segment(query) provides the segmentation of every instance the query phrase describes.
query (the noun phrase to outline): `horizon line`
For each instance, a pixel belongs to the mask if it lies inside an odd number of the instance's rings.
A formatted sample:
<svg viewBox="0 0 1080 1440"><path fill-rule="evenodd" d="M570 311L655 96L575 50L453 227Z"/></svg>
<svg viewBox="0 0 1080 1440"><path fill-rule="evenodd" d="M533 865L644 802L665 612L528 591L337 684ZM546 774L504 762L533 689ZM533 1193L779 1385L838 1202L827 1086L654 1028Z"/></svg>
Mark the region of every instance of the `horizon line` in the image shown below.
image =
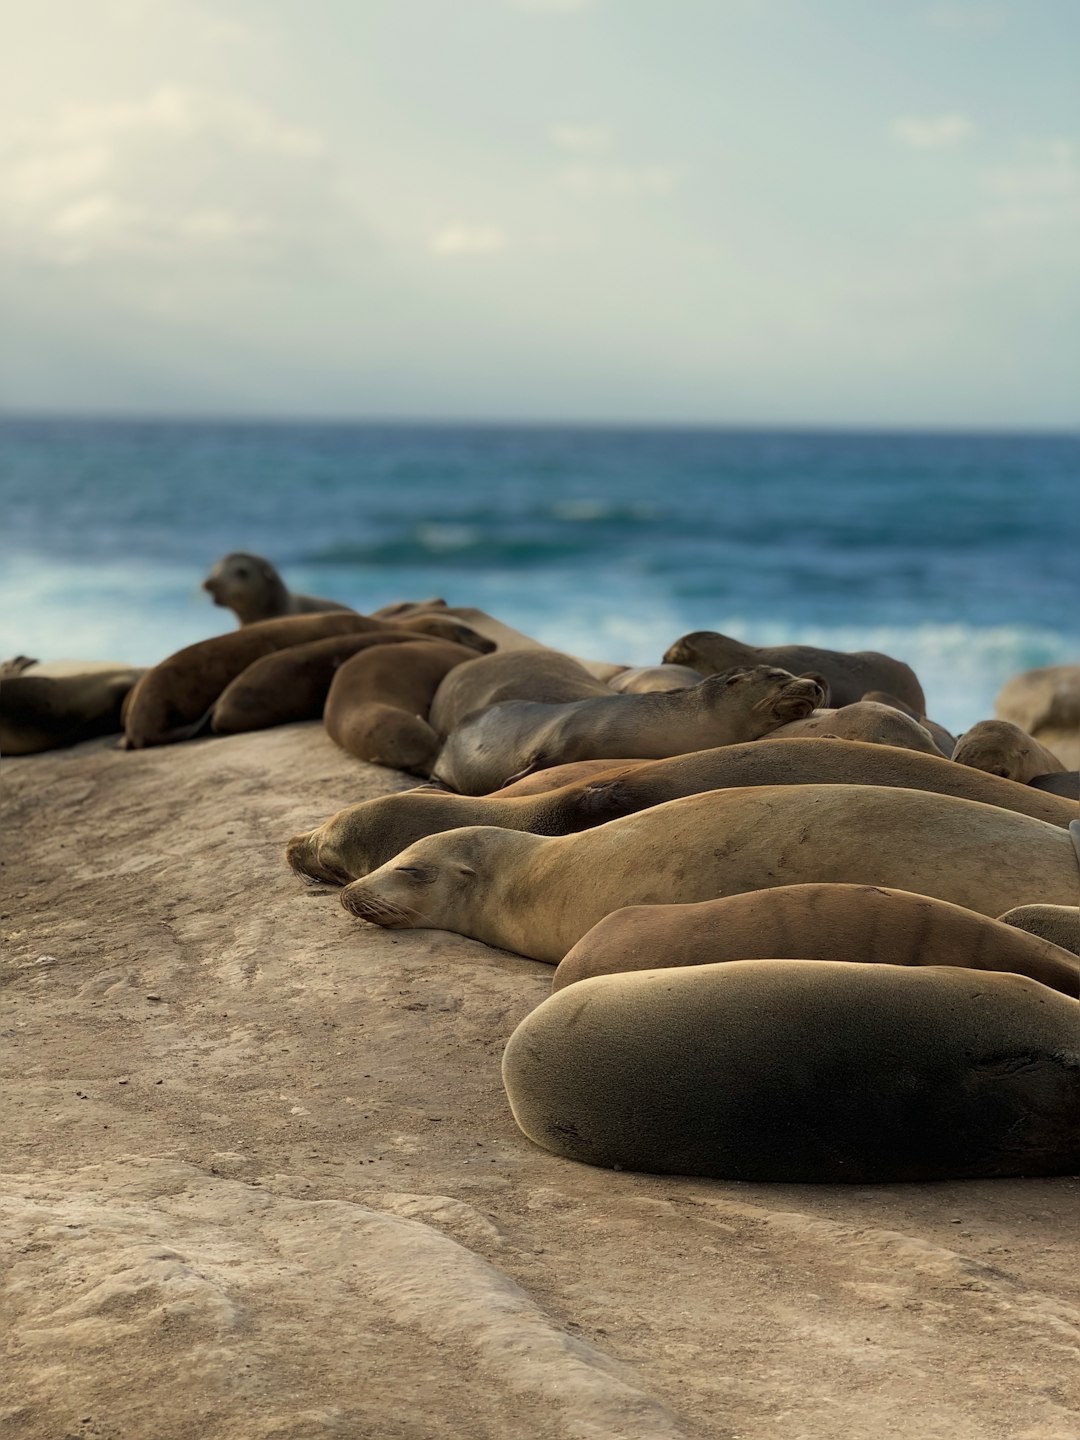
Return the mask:
<svg viewBox="0 0 1080 1440"><path fill-rule="evenodd" d="M9 409L0 406L0 424L30 422L171 425L199 425L291 427L318 426L340 428L518 430L718 432L787 434L920 435L1080 438L1080 423L1053 425L981 422L855 421L798 420L756 421L689 419L635 419L543 417L506 418L423 415L267 414L257 412L141 411L27 408Z"/></svg>

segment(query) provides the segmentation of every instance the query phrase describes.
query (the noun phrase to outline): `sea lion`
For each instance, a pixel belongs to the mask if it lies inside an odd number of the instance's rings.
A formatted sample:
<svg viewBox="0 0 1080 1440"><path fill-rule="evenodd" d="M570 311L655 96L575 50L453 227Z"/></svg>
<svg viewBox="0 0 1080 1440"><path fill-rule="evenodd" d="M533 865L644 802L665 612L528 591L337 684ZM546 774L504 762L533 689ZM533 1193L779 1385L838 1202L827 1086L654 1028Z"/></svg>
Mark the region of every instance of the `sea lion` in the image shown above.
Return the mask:
<svg viewBox="0 0 1080 1440"><path fill-rule="evenodd" d="M527 1015L511 1036L503 1058L503 1080L516 1123L533 1142L565 1158L600 1166L755 1182L872 1183L1077 1173L1080 1168L1080 1023L1078 1002L1020 975L926 967L757 959L688 968L596 977L560 990Z"/></svg>
<svg viewBox="0 0 1080 1440"><path fill-rule="evenodd" d="M472 659L448 674L431 704L429 722L439 735L446 737L474 712L508 701L527 701L558 704L611 693L609 687L589 673L578 661L559 651L537 648L501 651Z"/></svg>
<svg viewBox="0 0 1080 1440"><path fill-rule="evenodd" d="M397 603L375 613L379 615L390 615L397 620L406 621L416 616L428 614L442 614L460 619L476 631L492 640L500 653L513 650L550 651L553 647L508 625L484 611L471 606L449 606L442 599L434 601ZM604 682L628 667L617 663L571 656L595 678Z"/></svg>
<svg viewBox="0 0 1080 1440"><path fill-rule="evenodd" d="M1037 776L1027 783L1033 788L1073 800L1080 800L1080 771L1073 770L1048 773Z"/></svg>
<svg viewBox="0 0 1080 1440"><path fill-rule="evenodd" d="M122 710L130 692L144 673L140 668L122 667L56 676L38 675L36 668L3 678L0 684L0 754L11 756L31 754L68 746L102 735L119 733L123 727Z"/></svg>
<svg viewBox="0 0 1080 1440"><path fill-rule="evenodd" d="M995 719L978 722L960 736L952 758L956 763L1025 784L1042 775L1063 771L1065 767L1058 758L1013 722Z"/></svg>
<svg viewBox="0 0 1080 1440"><path fill-rule="evenodd" d="M1032 904L1015 907L998 917L1005 925L1019 929L1068 951L1080 955L1080 907L1073 905Z"/></svg>
<svg viewBox="0 0 1080 1440"><path fill-rule="evenodd" d="M474 652L466 647L445 642L412 641L405 645L368 649L343 662L335 675L326 698L324 721L327 732L336 743L359 759L426 776L439 751L441 742L426 720L433 695L446 674L455 666L472 659Z"/></svg>
<svg viewBox="0 0 1080 1440"><path fill-rule="evenodd" d="M882 691L869 691L861 697L862 701L884 704L900 710L915 720L930 733L941 753L947 758L951 758L956 745L956 737L942 726L925 715L918 715L912 707L897 697Z"/></svg>
<svg viewBox="0 0 1080 1440"><path fill-rule="evenodd" d="M930 895L993 916L1017 904L1070 904L1076 895L1080 868L1068 831L991 805L917 790L857 785L793 785L721 790L674 800L580 833L551 838L487 826L457 829L421 839L379 869L342 889L342 903L356 916L392 928L443 928L537 960L556 963L605 915L630 904L687 903L739 892L807 882L870 884Z"/></svg>
<svg viewBox="0 0 1080 1440"><path fill-rule="evenodd" d="M610 913L582 938L558 965L552 983L553 991L596 975L763 958L776 958L917 966L954 966L967 969L1019 973L1076 999L1080 993L1080 958L1057 945L951 903L899 890L846 884L800 884L744 893L692 904L635 906Z"/></svg>
<svg viewBox="0 0 1080 1440"><path fill-rule="evenodd" d="M610 688L618 693L642 693L667 692L677 689L689 688L705 678L701 673L684 665L663 664L658 666L628 668L620 672L607 682Z"/></svg>
<svg viewBox="0 0 1080 1440"><path fill-rule="evenodd" d="M858 701L837 709L818 709L810 716L785 725L772 732L775 738L790 738L818 736L860 741L905 748L944 758L940 749L925 727L905 713L887 705L866 701Z"/></svg>
<svg viewBox="0 0 1080 1440"><path fill-rule="evenodd" d="M345 610L326 613L287 617L247 624L236 631L198 642L175 653L144 674L131 694L125 720L126 748L135 749L192 738L209 723L209 712L227 685L254 661L284 648L332 636L379 633L400 636L404 627L396 622L376 620ZM479 646L487 642L456 620L430 617L418 618L411 623L411 629L456 642L471 639Z"/></svg>
<svg viewBox="0 0 1080 1440"><path fill-rule="evenodd" d="M995 717L1014 722L1030 735L1035 735L1044 728L1080 731L1080 665L1058 665L1024 671L1010 678L995 699Z"/></svg>
<svg viewBox="0 0 1080 1440"><path fill-rule="evenodd" d="M332 611L349 611L353 608L332 600L289 591L275 567L265 558L246 552L231 552L217 562L203 582L202 588L210 594L215 605L232 609L237 616L241 626L285 616Z"/></svg>
<svg viewBox="0 0 1080 1440"><path fill-rule="evenodd" d="M271 653L247 666L223 691L212 709L211 728L215 734L234 734L287 723L321 718L331 683L340 665L357 653L372 647L430 640L423 633L403 630L391 633L333 636Z"/></svg>
<svg viewBox="0 0 1080 1440"><path fill-rule="evenodd" d="M472 797L428 787L362 801L344 808L311 832L293 837L286 852L291 866L306 878L342 884L369 874L424 836L469 825L490 825L549 836L575 833L674 799L715 790L762 785L867 784L922 790L996 805L1067 829L1075 814L1075 807L1057 797L1034 794L1030 788L934 757L894 747L831 739L766 739L653 761L589 762L557 768L563 774L584 769L601 771L536 794L520 794L525 781L489 796Z"/></svg>
<svg viewBox="0 0 1080 1440"><path fill-rule="evenodd" d="M754 647L716 632L700 631L685 635L676 641L663 656L664 662L688 665L706 674L722 671L736 665L771 664L798 673L813 671L822 674L829 685L831 706L839 708L860 700L868 690L880 690L896 696L922 715L926 712L925 696L914 671L904 663L878 652L840 652L803 645Z"/></svg>
<svg viewBox="0 0 1080 1440"><path fill-rule="evenodd" d="M556 764L630 754L642 758L660 758L762 737L786 722L807 715L819 704L825 689L815 676L793 676L788 672L764 665L708 677L690 689L648 694L607 694L557 706L511 701L474 714L449 735L432 773L435 779L462 794L480 795L492 791L512 777Z"/></svg>

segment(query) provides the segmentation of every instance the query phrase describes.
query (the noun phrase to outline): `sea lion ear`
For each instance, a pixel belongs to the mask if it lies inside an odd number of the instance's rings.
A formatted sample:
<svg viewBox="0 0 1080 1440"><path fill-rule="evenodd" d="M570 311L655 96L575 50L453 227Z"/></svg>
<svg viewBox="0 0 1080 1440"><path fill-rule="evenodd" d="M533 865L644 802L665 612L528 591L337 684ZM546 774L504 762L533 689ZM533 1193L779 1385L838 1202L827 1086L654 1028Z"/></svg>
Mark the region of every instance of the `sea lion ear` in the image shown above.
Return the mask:
<svg viewBox="0 0 1080 1440"><path fill-rule="evenodd" d="M803 673L798 677L810 679L818 683L821 687L823 691L823 699L818 708L830 708L831 696L831 691L829 683L825 676L818 672L808 671Z"/></svg>
<svg viewBox="0 0 1080 1440"><path fill-rule="evenodd" d="M476 871L470 866L460 862L457 867L459 874L466 879L476 879Z"/></svg>

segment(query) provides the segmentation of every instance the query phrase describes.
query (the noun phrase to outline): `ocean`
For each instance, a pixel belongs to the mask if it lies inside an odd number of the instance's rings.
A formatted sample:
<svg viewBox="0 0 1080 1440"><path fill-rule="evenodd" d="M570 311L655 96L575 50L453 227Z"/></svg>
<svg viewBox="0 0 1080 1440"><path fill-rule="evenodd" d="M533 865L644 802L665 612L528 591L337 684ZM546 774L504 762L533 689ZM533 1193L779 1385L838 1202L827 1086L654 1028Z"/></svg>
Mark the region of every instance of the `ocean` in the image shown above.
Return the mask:
<svg viewBox="0 0 1080 1440"><path fill-rule="evenodd" d="M214 607L199 585L212 563L228 550L250 550L272 559L290 588L335 598L363 612L394 601L442 595L451 604L475 605L552 645L582 655L633 664L657 663L670 642L690 630L716 629L757 645L793 642L885 651L911 663L922 680L932 718L957 731L993 714L994 695L1011 674L1036 666L1080 661L1080 435L899 434L639 428L7 419L0 421L0 657L111 659L150 665L183 646L234 627L232 613Z"/></svg>

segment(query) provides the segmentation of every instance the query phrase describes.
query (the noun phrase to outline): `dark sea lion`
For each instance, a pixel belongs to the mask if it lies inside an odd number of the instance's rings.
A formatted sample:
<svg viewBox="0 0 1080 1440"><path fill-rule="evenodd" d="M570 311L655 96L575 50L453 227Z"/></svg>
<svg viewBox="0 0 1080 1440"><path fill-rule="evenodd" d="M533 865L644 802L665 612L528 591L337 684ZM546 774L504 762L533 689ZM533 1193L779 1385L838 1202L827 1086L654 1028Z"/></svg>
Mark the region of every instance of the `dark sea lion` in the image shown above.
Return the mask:
<svg viewBox="0 0 1080 1440"><path fill-rule="evenodd" d="M1031 736L1014 723L997 719L978 722L960 736L952 757L955 762L1025 784L1042 775L1062 771L1066 768L1059 759Z"/></svg>
<svg viewBox="0 0 1080 1440"><path fill-rule="evenodd" d="M440 740L426 720L432 698L442 680L453 667L471 659L475 652L466 647L445 642L415 640L403 645L369 649L345 661L334 676L325 704L324 721L327 732L336 743L359 759L426 776L440 748Z"/></svg>
<svg viewBox="0 0 1080 1440"><path fill-rule="evenodd" d="M1080 770L1054 772L1037 776L1027 783L1032 787L1045 793L1049 793L1074 800L1080 801Z"/></svg>
<svg viewBox="0 0 1080 1440"><path fill-rule="evenodd" d="M608 694L561 705L508 702L473 714L449 735L432 773L435 779L462 794L483 795L513 777L556 764L630 754L642 758L660 758L760 738L793 719L810 714L824 693L816 676L796 676L765 665L713 675L689 689L649 694Z"/></svg>
<svg viewBox="0 0 1080 1440"><path fill-rule="evenodd" d="M359 652L372 647L430 640L426 635L401 629L393 633L333 636L274 652L248 666L225 688L212 710L211 728L214 733L231 734L322 717L329 688L340 665Z"/></svg>
<svg viewBox="0 0 1080 1440"><path fill-rule="evenodd" d="M564 988L526 1016L508 1041L502 1075L515 1120L529 1139L560 1156L598 1166L756 1182L868 1183L1067 1174L1080 1171L1080 1010L1078 1002L1022 976L948 968L757 959L599 977Z"/></svg>
<svg viewBox="0 0 1080 1440"><path fill-rule="evenodd" d="M342 903L356 916L392 928L442 928L539 960L556 963L605 915L632 904L688 903L751 890L811 882L879 885L929 895L992 916L1021 903L1071 904L1077 892L1080 868L1068 831L992 805L921 791L874 786L817 784L719 790L674 800L579 833L552 838L487 826L457 829L424 837L377 870L342 889Z"/></svg>
<svg viewBox="0 0 1080 1440"><path fill-rule="evenodd" d="M1080 906L1070 905L1031 904L1015 907L998 917L1005 925L1019 929L1061 948L1080 955Z"/></svg>
<svg viewBox="0 0 1080 1440"><path fill-rule="evenodd" d="M589 673L578 661L559 651L537 648L501 651L471 660L448 675L432 702L429 720L433 728L445 738L472 713L493 705L513 701L529 701L543 703L565 703L592 696L602 696L610 693L609 687Z"/></svg>
<svg viewBox="0 0 1080 1440"><path fill-rule="evenodd" d="M635 906L612 912L582 937L557 967L552 983L553 991L599 974L719 963L743 959L776 958L917 966L945 966L1020 974L1076 999L1080 992L1080 958L1057 945L955 904L899 890L844 884L802 884L742 893L693 904Z"/></svg>
<svg viewBox="0 0 1080 1440"><path fill-rule="evenodd" d="M868 690L879 690L894 695L921 715L926 713L925 695L913 670L904 663L878 652L841 652L801 645L767 647L751 646L717 632L702 631L684 635L670 647L663 657L664 662L687 665L706 674L722 671L736 665L770 664L798 673L813 671L824 676L829 685L831 706L838 708L859 701Z"/></svg>
<svg viewBox="0 0 1080 1440"><path fill-rule="evenodd" d="M656 666L628 668L615 675L607 682L610 688L618 693L642 693L667 692L677 689L689 688L705 678L701 673L684 665L663 664Z"/></svg>
<svg viewBox="0 0 1080 1440"><path fill-rule="evenodd" d="M327 637L354 634L386 634L400 637L403 627L395 622L379 621L347 610L255 622L242 626L239 630L185 647L146 672L132 692L125 720L126 748L134 749L191 738L209 723L209 712L225 688L249 665L274 652ZM488 643L454 619L420 618L412 623L413 628L434 637L457 641L466 637L478 645Z"/></svg>
<svg viewBox="0 0 1080 1440"><path fill-rule="evenodd" d="M216 563L204 581L202 588L210 594L215 605L232 609L242 626L262 621L286 616L333 611L347 611L353 608L329 599L290 592L275 567L265 558L246 552L231 552Z"/></svg>
<svg viewBox="0 0 1080 1440"><path fill-rule="evenodd" d="M868 701L860 701L835 709L819 709L810 716L785 725L772 733L777 738L821 736L901 747L936 756L942 753L930 732L921 724L905 713L887 705Z"/></svg>
<svg viewBox="0 0 1080 1440"><path fill-rule="evenodd" d="M291 865L306 877L342 884L370 873L426 835L470 825L490 825L548 836L575 833L674 799L713 790L762 785L829 784L867 784L922 790L996 805L1066 829L1076 815L1075 807L1057 797L1034 795L1030 788L952 764L944 759L892 747L831 739L765 739L653 761L589 762L558 768L563 773L598 767L600 771L538 793L519 793L524 782L487 796L471 797L427 787L362 801L346 807L309 833L293 837L287 853Z"/></svg>
<svg viewBox="0 0 1080 1440"><path fill-rule="evenodd" d="M145 671L139 668L125 667L54 677L36 674L36 667L25 673L17 673L0 679L0 756L26 755L63 747L102 735L118 733L123 729L122 710L131 691Z"/></svg>

